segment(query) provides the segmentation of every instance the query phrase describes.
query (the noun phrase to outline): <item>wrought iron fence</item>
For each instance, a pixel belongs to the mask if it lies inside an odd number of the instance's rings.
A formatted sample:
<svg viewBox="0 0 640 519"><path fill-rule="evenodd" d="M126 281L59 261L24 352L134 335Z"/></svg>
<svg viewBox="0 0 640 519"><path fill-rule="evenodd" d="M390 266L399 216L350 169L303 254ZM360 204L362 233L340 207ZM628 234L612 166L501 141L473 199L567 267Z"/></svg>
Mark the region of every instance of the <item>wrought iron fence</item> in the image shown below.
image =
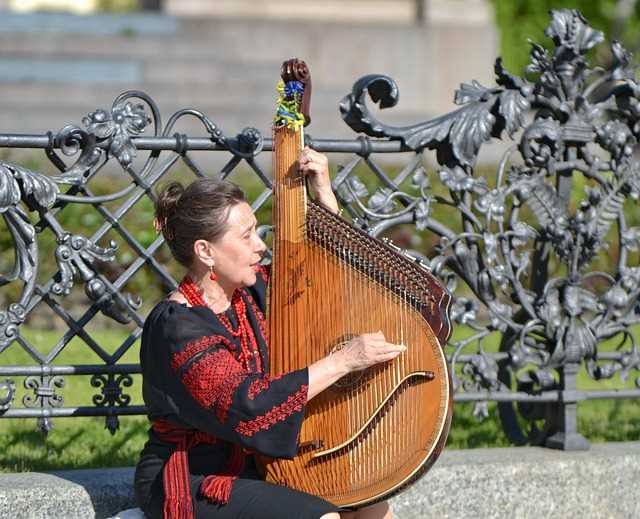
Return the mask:
<svg viewBox="0 0 640 519"><path fill-rule="evenodd" d="M307 138L309 146L328 154L347 154L332 182L347 217L374 236L392 236L417 261L441 278L455 297L451 312L460 332L447 346L458 402L475 402L478 414L486 413L486 402L497 401L504 430L515 443L535 443L569 450L589 447L577 429L576 404L587 399L640 398L640 356L632 327L640 323L640 218L638 214L640 178L637 142L640 135L640 85L635 80L629 55L617 41L611 45L612 62L606 69L591 66L585 54L604 39L602 33L591 28L577 11L555 10L545 34L554 41L551 52L532 42L530 64L524 77L512 75L496 60L496 87L464 83L454 97L460 109L426 122L403 128L386 125L369 110L367 95L383 109L398 102L398 88L390 77L375 75L360 78L339 105L344 120L359 136L349 140ZM121 360L137 343L144 320L141 299L125 291L128 283L143 267L166 289L176 288L175 276L160 258L164 238L157 235L144 244L123 223L141 200L155 199L154 187L182 163L195 176L207 175L192 156L197 150L224 155L226 163L216 175L234 180L250 169L263 186L252 202L255 211L270 203L271 185L268 172L258 159L271 151L273 142L251 127L230 138L199 110L178 110L164 126L157 105L145 93L130 90L118 96L110 110L97 110L83 119L83 127L71 126L41 135L0 134L0 148L42 149L58 173L50 176L6 160L0 161L0 209L15 253L13 267L0 280L5 287L19 286L14 299L0 314L0 417L36 417L45 431L55 416L106 416L108 427L115 432L119 415L142 414L146 409L127 394L140 367ZM52 310L65 327L59 340L44 352L25 336L23 323L44 307ZM94 207L103 223L89 236L66 230L59 217L80 203ZM480 149L486 142L504 135L514 140L492 175L480 176L475 166ZM128 336L110 353L86 329L101 314L128 330ZM96 391L90 406L64 406L65 377L85 375ZM90 183L110 165L117 164L129 182L114 193L96 195ZM576 379L582 365L593 380L636 377L627 389L578 390ZM76 336L101 362L67 366L56 361ZM118 247L127 246L134 256L116 275L107 275L103 267L114 261ZM187 116L199 120L207 136L194 137L175 132L176 124ZM81 285L89 303L80 313L65 308L64 299ZM47 233L55 240L55 258L39 256L39 243ZM11 348L26 352L30 362L9 366L3 359ZM14 403L18 378L26 389L21 408ZM53 276L43 276L43 265L54 262ZM382 156L392 156L404 166L393 168ZM269 234L268 222L262 221L261 233ZM435 154L435 168L424 159ZM497 336L498 347L487 346ZM615 348L604 346L616 339Z"/></svg>

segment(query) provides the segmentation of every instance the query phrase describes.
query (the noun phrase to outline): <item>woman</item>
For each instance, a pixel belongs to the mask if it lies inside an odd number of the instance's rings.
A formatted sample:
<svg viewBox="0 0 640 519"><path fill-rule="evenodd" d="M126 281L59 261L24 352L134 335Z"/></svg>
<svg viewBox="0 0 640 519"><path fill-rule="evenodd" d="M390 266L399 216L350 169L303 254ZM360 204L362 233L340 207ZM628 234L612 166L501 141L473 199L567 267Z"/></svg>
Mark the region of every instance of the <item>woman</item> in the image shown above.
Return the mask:
<svg viewBox="0 0 640 519"><path fill-rule="evenodd" d="M268 375L268 352L264 313L268 269L258 264L266 247L256 232L256 219L242 192L234 184L202 178L185 188L174 182L161 193L156 204L156 221L174 256L188 271L178 290L157 305L146 320L142 338L141 357L144 399L153 425L136 470L135 487L138 504L149 518L314 518L331 519L344 518L391 519L391 513L385 502L353 512L339 514L335 506L319 498L260 480L252 453L289 458L296 455L297 441L306 402L350 372L393 359L406 349L402 346L386 343L382 333L365 334L352 340L347 347L305 368L273 378ZM318 201L336 214L339 208L331 188L326 157L306 147L300 154L300 169L308 175Z"/></svg>

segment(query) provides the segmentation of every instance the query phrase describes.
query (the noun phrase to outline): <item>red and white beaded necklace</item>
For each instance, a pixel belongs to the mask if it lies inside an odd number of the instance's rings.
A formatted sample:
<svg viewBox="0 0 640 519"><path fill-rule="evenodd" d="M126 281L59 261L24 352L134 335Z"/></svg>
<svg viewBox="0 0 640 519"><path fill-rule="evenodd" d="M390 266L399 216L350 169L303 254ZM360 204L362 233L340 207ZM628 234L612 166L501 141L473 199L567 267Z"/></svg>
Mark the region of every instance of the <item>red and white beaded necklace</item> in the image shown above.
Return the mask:
<svg viewBox="0 0 640 519"><path fill-rule="evenodd" d="M246 307L240 290L235 290L232 297L231 305L235 311L238 322L238 327L235 331L229 319L224 313L214 314L231 336L240 338L241 351L239 359L245 370L250 371L250 359L254 358L257 372L263 372L262 362L258 345L252 328L248 320ZM192 307L197 306L202 306L209 307L204 299L201 290L189 276L185 276L179 285L178 289Z"/></svg>

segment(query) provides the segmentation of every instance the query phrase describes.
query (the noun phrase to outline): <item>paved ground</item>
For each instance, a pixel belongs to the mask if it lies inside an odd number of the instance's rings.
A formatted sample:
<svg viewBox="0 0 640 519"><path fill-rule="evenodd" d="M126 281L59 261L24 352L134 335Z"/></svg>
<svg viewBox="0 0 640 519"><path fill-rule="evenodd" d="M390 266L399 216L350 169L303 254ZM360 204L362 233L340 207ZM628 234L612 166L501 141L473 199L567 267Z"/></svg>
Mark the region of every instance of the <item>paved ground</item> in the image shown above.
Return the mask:
<svg viewBox="0 0 640 519"><path fill-rule="evenodd" d="M482 449L445 452L430 472L412 487L391 501L397 519L439 518L568 518L635 518L640 516L640 494L637 490L637 483L640 479L640 442L593 445L590 451L572 453L536 448ZM134 506L132 488L133 468L68 471L47 474L31 473L0 475L0 518L104 518Z"/></svg>

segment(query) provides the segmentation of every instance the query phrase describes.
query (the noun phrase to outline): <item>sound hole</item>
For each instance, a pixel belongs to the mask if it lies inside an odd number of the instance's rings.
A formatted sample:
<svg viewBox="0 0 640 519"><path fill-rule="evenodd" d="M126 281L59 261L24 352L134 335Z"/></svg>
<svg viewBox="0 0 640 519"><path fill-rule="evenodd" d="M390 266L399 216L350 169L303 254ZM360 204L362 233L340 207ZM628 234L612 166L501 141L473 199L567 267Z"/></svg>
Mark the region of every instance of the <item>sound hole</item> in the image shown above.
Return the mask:
<svg viewBox="0 0 640 519"><path fill-rule="evenodd" d="M353 387L362 377L364 373L364 369L360 371L353 372L346 375L333 384L332 389L344 391ZM332 354L344 348L356 335L354 334L345 334L336 341L330 350L329 354Z"/></svg>

